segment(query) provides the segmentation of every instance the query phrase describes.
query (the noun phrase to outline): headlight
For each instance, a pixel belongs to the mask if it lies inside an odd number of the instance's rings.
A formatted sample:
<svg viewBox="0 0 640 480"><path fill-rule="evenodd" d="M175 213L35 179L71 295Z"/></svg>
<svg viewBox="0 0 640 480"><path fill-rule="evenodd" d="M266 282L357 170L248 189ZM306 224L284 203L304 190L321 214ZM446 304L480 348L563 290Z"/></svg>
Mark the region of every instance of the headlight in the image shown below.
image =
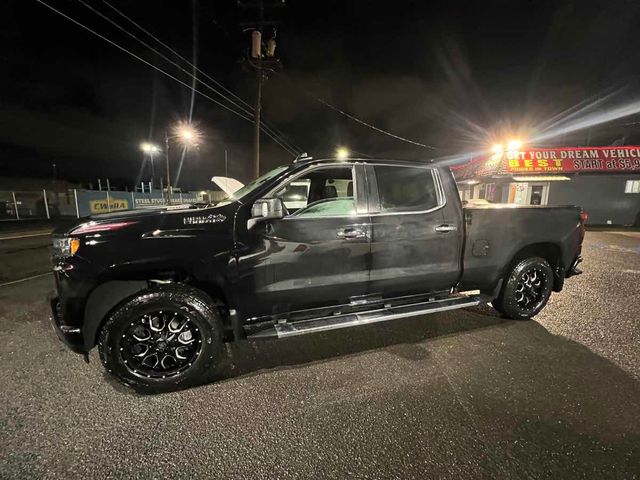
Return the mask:
<svg viewBox="0 0 640 480"><path fill-rule="evenodd" d="M70 257L74 255L78 250L80 246L80 239L76 238L54 238L53 243L54 255L64 257Z"/></svg>

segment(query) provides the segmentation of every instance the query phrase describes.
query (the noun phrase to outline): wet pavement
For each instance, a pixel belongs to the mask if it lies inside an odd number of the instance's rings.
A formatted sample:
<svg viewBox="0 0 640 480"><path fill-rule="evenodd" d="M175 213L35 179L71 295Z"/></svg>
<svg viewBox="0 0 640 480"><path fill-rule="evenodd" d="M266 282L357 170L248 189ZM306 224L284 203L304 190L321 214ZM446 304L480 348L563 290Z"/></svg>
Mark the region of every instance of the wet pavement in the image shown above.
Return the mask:
<svg viewBox="0 0 640 480"><path fill-rule="evenodd" d="M61 345L49 327L45 296L52 284L49 276L0 288L0 478L468 478L640 478L640 234L588 232L584 253L584 274L567 281L565 291L553 296L547 308L534 321L518 322L499 318L488 306L275 341L247 342L228 346L221 367L206 384L186 391L153 396L139 396L106 377L94 351L88 365Z"/></svg>

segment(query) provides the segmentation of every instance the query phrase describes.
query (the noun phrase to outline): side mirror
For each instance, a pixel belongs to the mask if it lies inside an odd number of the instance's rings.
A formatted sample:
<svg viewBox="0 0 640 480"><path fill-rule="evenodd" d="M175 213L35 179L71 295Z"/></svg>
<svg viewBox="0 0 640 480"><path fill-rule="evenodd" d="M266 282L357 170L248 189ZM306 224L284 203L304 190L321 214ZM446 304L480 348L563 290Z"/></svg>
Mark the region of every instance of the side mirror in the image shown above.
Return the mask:
<svg viewBox="0 0 640 480"><path fill-rule="evenodd" d="M285 214L285 208L281 198L263 198L255 201L252 207L252 217L247 224L247 228L250 229L257 223L267 220L284 218Z"/></svg>

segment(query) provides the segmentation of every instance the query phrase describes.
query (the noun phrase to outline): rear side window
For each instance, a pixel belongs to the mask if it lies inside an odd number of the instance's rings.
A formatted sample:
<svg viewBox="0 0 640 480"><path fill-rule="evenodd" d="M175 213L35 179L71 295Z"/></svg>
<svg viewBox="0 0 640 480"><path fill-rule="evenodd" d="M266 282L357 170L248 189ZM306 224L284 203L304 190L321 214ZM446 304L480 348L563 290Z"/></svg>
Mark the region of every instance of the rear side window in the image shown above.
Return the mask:
<svg viewBox="0 0 640 480"><path fill-rule="evenodd" d="M427 168L396 166L384 166L378 165L374 166L380 198L381 211L386 212L422 211L438 207L438 200L434 178L432 170Z"/></svg>

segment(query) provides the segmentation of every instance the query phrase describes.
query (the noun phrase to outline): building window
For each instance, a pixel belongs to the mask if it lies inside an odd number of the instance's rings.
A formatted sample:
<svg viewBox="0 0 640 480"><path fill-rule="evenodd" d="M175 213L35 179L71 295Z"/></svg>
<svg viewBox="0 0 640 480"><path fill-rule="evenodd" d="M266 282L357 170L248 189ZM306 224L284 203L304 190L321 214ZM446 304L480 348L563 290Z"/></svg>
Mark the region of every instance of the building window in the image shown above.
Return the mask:
<svg viewBox="0 0 640 480"><path fill-rule="evenodd" d="M627 180L626 182L625 189L625 193L640 193L640 180Z"/></svg>

